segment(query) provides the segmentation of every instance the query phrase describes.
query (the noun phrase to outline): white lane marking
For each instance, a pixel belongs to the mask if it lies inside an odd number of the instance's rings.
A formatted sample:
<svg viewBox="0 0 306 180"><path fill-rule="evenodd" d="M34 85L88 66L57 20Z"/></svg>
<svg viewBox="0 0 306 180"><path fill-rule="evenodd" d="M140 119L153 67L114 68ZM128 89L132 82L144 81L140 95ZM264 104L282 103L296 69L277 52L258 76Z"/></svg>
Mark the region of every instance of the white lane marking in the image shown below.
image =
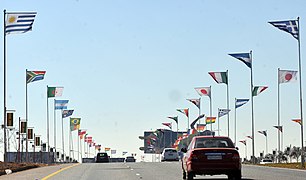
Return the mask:
<svg viewBox="0 0 306 180"><path fill-rule="evenodd" d="M140 176L140 174L138 173L136 173L136 176Z"/></svg>

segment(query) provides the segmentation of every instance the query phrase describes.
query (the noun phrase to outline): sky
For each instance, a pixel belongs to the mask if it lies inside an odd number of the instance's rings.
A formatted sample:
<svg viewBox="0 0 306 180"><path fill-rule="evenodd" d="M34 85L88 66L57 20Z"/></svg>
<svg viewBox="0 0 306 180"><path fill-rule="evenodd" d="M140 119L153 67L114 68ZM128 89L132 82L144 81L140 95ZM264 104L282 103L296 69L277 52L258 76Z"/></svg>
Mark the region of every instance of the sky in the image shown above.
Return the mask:
<svg viewBox="0 0 306 180"><path fill-rule="evenodd" d="M304 41L306 13L304 9L306 2L302 0L285 1L285 0L258 1L228 0L209 1L205 0L146 0L73 0L33 1L1 0L0 9L10 12L37 12L32 31L24 34L7 35L7 108L15 110L15 125L19 117L25 119L25 70L46 70L45 80L28 84L28 126L34 127L34 131L46 143L46 101L46 86L64 86L63 96L56 99L69 99L68 109L75 109L73 117L81 117L81 128L86 130L102 148L107 147L117 150L119 157L121 152L136 153L138 159L144 153L138 149L144 145L138 137L145 131L163 127L161 123L172 121L166 116L179 116L179 130L186 130L188 121L184 115L176 111L177 108L190 108L190 121L197 117L198 109L185 99L200 97L193 88L212 86L212 99L213 115L216 116L218 108L226 108L226 85L215 83L208 73L210 71L229 71L230 118L230 137L234 139L234 98L250 98L250 69L243 63L229 56L228 53L253 51L253 77L255 86L268 85L268 89L254 99L255 143L255 156L265 150L265 137L256 131L261 130L268 130L268 148L270 153L277 148L277 130L272 126L277 125L277 68L294 70L298 70L298 42L289 34L280 30L267 23L273 20L284 20L300 18L300 26L302 69L305 54ZM300 117L299 94L299 81L280 85L281 123L284 127L284 136L283 149L287 146L300 146L300 126L290 120ZM245 137L251 134L251 103L237 109L237 140L247 139L247 152L244 151L244 145L239 143L241 157L251 154L251 141ZM49 98L50 114L50 147L54 146L53 139L53 100ZM0 95L0 108L3 115L3 63L0 63ZM60 112L56 112L57 128L57 147L61 149L61 125ZM209 114L209 97L202 97L202 113ZM227 135L227 118L223 116L220 120L221 135ZM68 149L68 119L64 119L65 139L66 149ZM76 146L77 133L73 132L74 146ZM306 84L304 74L302 74L302 85ZM3 49L0 55L3 61ZM303 85L303 97L306 93ZM3 34L0 38L3 42Z"/></svg>

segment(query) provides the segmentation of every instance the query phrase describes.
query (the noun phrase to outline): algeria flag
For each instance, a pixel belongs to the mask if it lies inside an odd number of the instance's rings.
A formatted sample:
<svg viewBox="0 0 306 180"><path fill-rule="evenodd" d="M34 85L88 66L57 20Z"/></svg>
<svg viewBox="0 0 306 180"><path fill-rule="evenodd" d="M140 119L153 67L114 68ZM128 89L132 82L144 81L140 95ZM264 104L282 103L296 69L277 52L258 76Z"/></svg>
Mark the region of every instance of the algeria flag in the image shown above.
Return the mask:
<svg viewBox="0 0 306 180"><path fill-rule="evenodd" d="M228 84L228 79L227 72L209 72L209 73L214 80L218 83L223 83Z"/></svg>
<svg viewBox="0 0 306 180"><path fill-rule="evenodd" d="M201 87L199 88L195 88L195 89L200 96L207 96L211 97L211 87Z"/></svg>
<svg viewBox="0 0 306 180"><path fill-rule="evenodd" d="M255 86L253 89L252 94L253 96L257 96L258 95L266 89L269 87L266 86Z"/></svg>
<svg viewBox="0 0 306 180"><path fill-rule="evenodd" d="M292 81L296 81L297 79L297 73L298 71L283 70L279 70L278 73L278 80L279 84L282 83L287 83Z"/></svg>
<svg viewBox="0 0 306 180"><path fill-rule="evenodd" d="M58 97L62 96L63 91L64 87L48 87L48 91L47 95L48 93L48 98L51 97Z"/></svg>

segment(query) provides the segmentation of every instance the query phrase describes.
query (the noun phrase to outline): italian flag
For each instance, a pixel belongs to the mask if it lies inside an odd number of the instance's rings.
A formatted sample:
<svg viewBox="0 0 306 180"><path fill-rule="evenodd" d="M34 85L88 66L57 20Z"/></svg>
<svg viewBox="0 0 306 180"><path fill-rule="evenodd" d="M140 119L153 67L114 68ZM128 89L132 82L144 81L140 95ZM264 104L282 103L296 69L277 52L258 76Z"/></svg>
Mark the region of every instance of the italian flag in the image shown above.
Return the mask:
<svg viewBox="0 0 306 180"><path fill-rule="evenodd" d="M227 72L209 72L209 73L214 80L218 83L223 83L228 84L228 77Z"/></svg>
<svg viewBox="0 0 306 180"><path fill-rule="evenodd" d="M258 95L266 89L269 87L266 86L256 86L253 88L252 95L253 96L257 96Z"/></svg>
<svg viewBox="0 0 306 180"><path fill-rule="evenodd" d="M58 97L62 96L63 91L64 87L48 87L48 93L47 91L48 97L48 98L53 97Z"/></svg>

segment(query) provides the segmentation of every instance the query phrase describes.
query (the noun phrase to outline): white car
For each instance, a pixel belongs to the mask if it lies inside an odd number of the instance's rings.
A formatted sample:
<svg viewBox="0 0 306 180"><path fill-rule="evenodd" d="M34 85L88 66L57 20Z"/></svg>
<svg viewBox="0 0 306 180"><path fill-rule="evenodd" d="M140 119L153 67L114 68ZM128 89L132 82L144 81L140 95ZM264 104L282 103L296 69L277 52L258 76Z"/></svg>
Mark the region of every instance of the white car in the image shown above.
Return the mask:
<svg viewBox="0 0 306 180"><path fill-rule="evenodd" d="M177 150L174 148L165 148L162 153L161 159L162 163L164 161L179 161L179 156Z"/></svg>
<svg viewBox="0 0 306 180"><path fill-rule="evenodd" d="M270 159L262 159L260 162L260 164L270 164L274 162Z"/></svg>

